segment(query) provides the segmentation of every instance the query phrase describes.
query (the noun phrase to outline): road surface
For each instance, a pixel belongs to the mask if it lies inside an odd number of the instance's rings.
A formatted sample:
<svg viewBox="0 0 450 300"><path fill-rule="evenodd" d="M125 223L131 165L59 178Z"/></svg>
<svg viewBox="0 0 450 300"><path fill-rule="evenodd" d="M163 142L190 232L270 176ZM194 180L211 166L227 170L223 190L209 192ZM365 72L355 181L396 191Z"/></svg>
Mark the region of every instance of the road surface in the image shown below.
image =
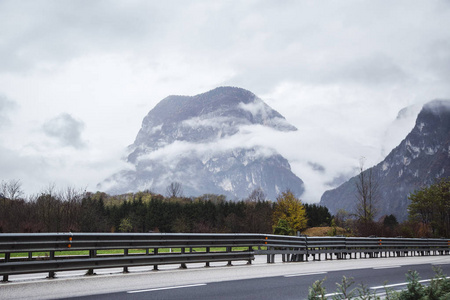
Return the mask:
<svg viewBox="0 0 450 300"><path fill-rule="evenodd" d="M95 276L85 276L79 273L58 274L56 279L45 279L43 274L39 275L43 278L29 277L11 277L11 282L0 284L0 299L275 299L306 299L309 288L314 281L326 278L324 285L329 293L336 292L336 282L342 281L342 276L353 277L356 285L363 283L376 292L381 292L385 283L395 289L405 288L405 275L408 270L417 270L424 281L434 276L433 266L440 266L446 275L450 275L450 256L440 256L362 259L284 263L278 261L274 264L266 264L264 256L260 256L253 265L239 264L229 267L221 264L206 268L199 264L188 265L188 269L179 269L175 266L162 268L158 271L152 271L152 267L140 268L130 268L130 273L122 274L119 269L104 271L97 270Z"/></svg>

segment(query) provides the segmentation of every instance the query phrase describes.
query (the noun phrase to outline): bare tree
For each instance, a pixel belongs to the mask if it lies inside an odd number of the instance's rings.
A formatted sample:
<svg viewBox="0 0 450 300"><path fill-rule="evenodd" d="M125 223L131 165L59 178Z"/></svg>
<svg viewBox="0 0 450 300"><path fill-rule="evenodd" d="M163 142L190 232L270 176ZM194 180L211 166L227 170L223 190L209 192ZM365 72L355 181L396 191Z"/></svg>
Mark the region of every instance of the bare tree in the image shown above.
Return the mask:
<svg viewBox="0 0 450 300"><path fill-rule="evenodd" d="M365 223L372 222L377 212L377 203L379 191L379 184L377 179L373 172L373 168L367 169L369 170L364 170L364 162L365 158L363 156L360 160L360 173L357 178L356 183L356 195L357 201L356 210L356 214L359 220Z"/></svg>
<svg viewBox="0 0 450 300"><path fill-rule="evenodd" d="M248 195L247 201L252 202L261 202L265 201L267 197L265 193L261 188L262 187L257 187L259 188L254 189L249 196Z"/></svg>
<svg viewBox="0 0 450 300"><path fill-rule="evenodd" d="M82 189L78 189L69 186L65 190L61 190L59 198L62 203L63 222L62 231L75 231L80 230L81 224L79 224L81 218L82 208L82 199L86 196L86 191Z"/></svg>
<svg viewBox="0 0 450 300"><path fill-rule="evenodd" d="M179 182L172 182L166 189L166 196L169 198L177 198L182 197L183 193L182 184Z"/></svg>
<svg viewBox="0 0 450 300"><path fill-rule="evenodd" d="M37 197L35 203L38 216L44 227L44 231L49 232L60 232L62 229L63 213L63 209L64 209L62 204L61 193L56 191L55 184L49 184Z"/></svg>
<svg viewBox="0 0 450 300"><path fill-rule="evenodd" d="M0 192L3 196L3 197L7 198L11 200L16 200L22 197L23 195L22 185L20 181L21 180L17 180L13 179L12 180L6 181L2 181L1 184L0 188Z"/></svg>
<svg viewBox="0 0 450 300"><path fill-rule="evenodd" d="M1 181L0 186L0 232L8 231L8 227L12 226L12 221L17 222L17 216L12 216L12 211L19 203L23 194L20 180L15 180L14 179L7 181Z"/></svg>

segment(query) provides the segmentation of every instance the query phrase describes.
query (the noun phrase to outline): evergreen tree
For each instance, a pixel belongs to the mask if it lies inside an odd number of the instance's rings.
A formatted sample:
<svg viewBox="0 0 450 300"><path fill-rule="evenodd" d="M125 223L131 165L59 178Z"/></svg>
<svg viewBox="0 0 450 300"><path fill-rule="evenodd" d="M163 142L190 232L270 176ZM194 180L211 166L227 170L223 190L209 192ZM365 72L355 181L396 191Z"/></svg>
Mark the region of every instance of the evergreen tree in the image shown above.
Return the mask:
<svg viewBox="0 0 450 300"><path fill-rule="evenodd" d="M332 217L327 207L318 205L316 204L304 204L305 209L308 220L307 225L309 227L330 226Z"/></svg>

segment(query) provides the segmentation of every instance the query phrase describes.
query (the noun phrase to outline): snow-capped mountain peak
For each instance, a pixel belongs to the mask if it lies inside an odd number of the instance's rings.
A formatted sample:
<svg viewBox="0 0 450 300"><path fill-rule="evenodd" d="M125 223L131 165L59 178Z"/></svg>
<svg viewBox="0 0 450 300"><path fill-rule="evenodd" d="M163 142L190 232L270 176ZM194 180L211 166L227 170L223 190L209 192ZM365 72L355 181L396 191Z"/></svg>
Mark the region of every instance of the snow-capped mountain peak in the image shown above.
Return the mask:
<svg viewBox="0 0 450 300"><path fill-rule="evenodd" d="M130 147L128 162L134 165L136 169L121 172L104 181L101 186L110 186L109 192L120 193L147 189L164 194L165 187L175 181L183 184L185 193L190 196L207 193L224 194L233 198L244 198L257 188L262 188L272 200L283 190L290 189L299 196L303 191L303 182L292 173L288 161L272 149L248 142L253 128L259 126L267 130L282 132L298 130L288 123L284 117L249 91L233 87L220 87L205 93L194 96L169 96L158 103L146 116L134 143Z"/></svg>

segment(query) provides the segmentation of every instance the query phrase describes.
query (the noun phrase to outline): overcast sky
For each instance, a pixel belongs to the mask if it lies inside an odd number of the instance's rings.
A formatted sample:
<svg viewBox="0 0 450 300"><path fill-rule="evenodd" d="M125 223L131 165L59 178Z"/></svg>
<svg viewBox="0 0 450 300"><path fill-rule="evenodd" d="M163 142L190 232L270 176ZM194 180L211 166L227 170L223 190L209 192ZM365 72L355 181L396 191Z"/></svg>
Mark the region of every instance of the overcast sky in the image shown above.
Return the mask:
<svg viewBox="0 0 450 300"><path fill-rule="evenodd" d="M364 155L368 167L381 161L412 128L416 114L424 103L437 98L450 99L450 1L250 1L79 1L13 1L0 0L0 180L20 179L26 194L38 193L50 184L79 187L94 191L98 183L124 166L122 159L126 153L126 147L134 141L144 116L162 99L169 95L194 95L225 85L242 87L254 93L299 129L293 136L274 138L274 147L290 161L293 170L306 184L305 201L316 202L336 177L354 175L360 159ZM400 109L407 106L414 106L405 119L394 122Z"/></svg>

